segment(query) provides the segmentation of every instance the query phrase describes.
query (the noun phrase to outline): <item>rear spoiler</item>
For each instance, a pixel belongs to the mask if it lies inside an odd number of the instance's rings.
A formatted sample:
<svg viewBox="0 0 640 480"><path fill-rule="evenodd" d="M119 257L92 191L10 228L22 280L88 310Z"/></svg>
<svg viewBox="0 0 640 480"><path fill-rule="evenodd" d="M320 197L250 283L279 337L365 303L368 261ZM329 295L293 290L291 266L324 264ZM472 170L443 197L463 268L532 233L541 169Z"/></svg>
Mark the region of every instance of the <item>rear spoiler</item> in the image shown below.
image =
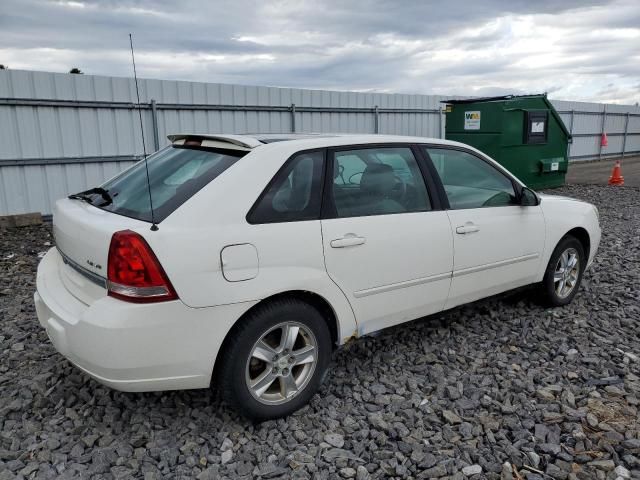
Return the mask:
<svg viewBox="0 0 640 480"><path fill-rule="evenodd" d="M201 139L204 143L203 146L223 148L248 151L263 144L264 143L252 137L237 135L231 135L191 134L173 134L166 137L174 144L184 144L186 139L193 140Z"/></svg>

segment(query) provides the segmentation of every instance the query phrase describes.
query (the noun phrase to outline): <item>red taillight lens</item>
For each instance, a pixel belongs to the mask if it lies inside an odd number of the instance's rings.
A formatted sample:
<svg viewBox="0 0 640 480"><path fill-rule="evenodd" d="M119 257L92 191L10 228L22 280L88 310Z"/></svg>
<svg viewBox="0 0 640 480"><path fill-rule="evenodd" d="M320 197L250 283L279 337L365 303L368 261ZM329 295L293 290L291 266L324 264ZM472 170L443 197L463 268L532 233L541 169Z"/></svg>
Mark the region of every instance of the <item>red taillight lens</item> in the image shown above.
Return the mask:
<svg viewBox="0 0 640 480"><path fill-rule="evenodd" d="M140 303L165 301L177 299L177 295L167 276L154 253L141 235L129 230L114 233L111 240L108 259L108 294L113 297L127 301Z"/></svg>

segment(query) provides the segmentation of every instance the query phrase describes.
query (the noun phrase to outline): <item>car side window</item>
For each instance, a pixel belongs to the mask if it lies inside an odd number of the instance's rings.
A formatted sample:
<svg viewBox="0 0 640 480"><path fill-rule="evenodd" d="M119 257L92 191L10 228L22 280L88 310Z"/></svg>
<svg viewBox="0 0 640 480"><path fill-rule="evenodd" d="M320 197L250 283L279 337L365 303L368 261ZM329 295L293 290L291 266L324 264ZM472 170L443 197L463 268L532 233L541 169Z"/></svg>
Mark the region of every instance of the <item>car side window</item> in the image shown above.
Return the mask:
<svg viewBox="0 0 640 480"><path fill-rule="evenodd" d="M466 209L514 205L518 205L517 197L511 180L501 172L480 158L467 152L452 149L434 148L425 148L443 184L451 209Z"/></svg>
<svg viewBox="0 0 640 480"><path fill-rule="evenodd" d="M324 155L322 151L300 153L289 160L275 176L249 213L247 219L251 224L316 220L320 218L321 196L321 189Z"/></svg>
<svg viewBox="0 0 640 480"><path fill-rule="evenodd" d="M379 147L335 152L333 160L333 180L330 191L330 197L337 217L346 217L402 213L432 210L426 186L416 160L410 148L406 147Z"/></svg>

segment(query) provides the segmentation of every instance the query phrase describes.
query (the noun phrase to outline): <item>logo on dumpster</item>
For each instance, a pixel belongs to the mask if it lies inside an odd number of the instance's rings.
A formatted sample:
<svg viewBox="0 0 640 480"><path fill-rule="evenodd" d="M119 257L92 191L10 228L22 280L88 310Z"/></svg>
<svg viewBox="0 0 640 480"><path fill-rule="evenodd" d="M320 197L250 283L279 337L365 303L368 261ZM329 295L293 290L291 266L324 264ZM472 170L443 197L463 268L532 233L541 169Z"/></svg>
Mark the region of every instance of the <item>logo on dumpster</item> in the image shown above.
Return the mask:
<svg viewBox="0 0 640 480"><path fill-rule="evenodd" d="M480 111L466 111L464 114L464 130L480 130L481 113Z"/></svg>

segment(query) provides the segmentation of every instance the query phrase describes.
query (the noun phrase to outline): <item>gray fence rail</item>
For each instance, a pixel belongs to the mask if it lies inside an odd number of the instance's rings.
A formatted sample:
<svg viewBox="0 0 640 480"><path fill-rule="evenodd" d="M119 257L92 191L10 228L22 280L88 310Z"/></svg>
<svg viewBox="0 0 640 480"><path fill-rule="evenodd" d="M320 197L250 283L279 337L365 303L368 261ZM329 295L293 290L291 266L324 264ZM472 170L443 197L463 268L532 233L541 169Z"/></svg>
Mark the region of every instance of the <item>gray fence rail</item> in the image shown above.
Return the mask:
<svg viewBox="0 0 640 480"><path fill-rule="evenodd" d="M444 118L442 108L382 108L376 105L372 107L322 107L300 106L247 105L177 104L158 103L154 100L139 105L128 102L86 101L46 99L0 98L0 107L44 107L86 109L99 109L135 111L139 108L151 115L151 129L148 147L154 152L163 146L164 142L159 131L158 112L168 110L175 111L285 113L289 115L289 131L296 132L296 117L305 113L344 114L367 114L372 116L372 131L366 133L380 133L380 116L386 114L438 115L437 137L443 137ZM640 145L636 138L640 135L640 131L630 131L635 119L640 118L640 113L624 112L607 112L605 107L604 111L570 110L560 110L559 113L573 137L575 144L577 139L587 139L597 147L588 152L574 154L575 148L572 144L569 149L569 160L588 160L614 156L624 157L629 154L638 154ZM84 156L76 157L66 156L6 159L0 158L0 166L43 165L57 165L83 163L136 161L141 155L130 155ZM575 132L576 117L596 117L600 128L594 132ZM624 119L622 131L607 131L608 121L616 116ZM607 138L612 138L613 148L602 145L601 138L606 134Z"/></svg>
<svg viewBox="0 0 640 480"><path fill-rule="evenodd" d="M640 142L636 140L640 137L640 131L630 131L629 127L630 121L640 117L640 113L633 113L629 112L621 113L616 112L608 113L606 109L600 112L573 110L558 112L561 116L573 138L573 142L569 147L569 158L571 161L600 159L606 157L619 157L623 158L630 154L634 155L638 153L640 149ZM601 125L599 131L586 133L573 131L577 116L593 116L598 117L598 121ZM587 139L591 144L595 139L597 146L597 152L592 151L587 153L577 154L573 153L572 148L581 139ZM613 131L607 132L607 128L608 120L614 117L619 117L624 118L624 126L622 131ZM608 151L609 144L606 146L602 145L602 139L605 134L607 139L611 138L614 145L620 144L618 148L613 147L613 151ZM568 116L568 120L563 118Z"/></svg>
<svg viewBox="0 0 640 480"><path fill-rule="evenodd" d="M125 110L135 112L139 109L151 116L151 132L145 131L145 135L152 137L146 139L147 145L151 152L159 150L165 142L159 130L159 111L222 112L283 113L289 115L289 131L296 133L296 118L306 113L329 114L371 114L373 130L365 133L381 133L380 120L381 116L387 114L432 115L438 115L436 129L438 138L443 137L444 121L443 108L386 108L375 105L371 107L328 107L298 106L294 103L289 106L249 105L184 104L174 104L158 103L153 99L148 103L135 104L127 102L85 101L45 99L0 98L0 107L52 107L57 108ZM47 165L59 165L83 163L134 161L140 159L141 155L120 155L115 156L53 157L6 159L0 158L0 166Z"/></svg>
<svg viewBox="0 0 640 480"><path fill-rule="evenodd" d="M611 157L619 157L640 153L640 107L636 106L554 100L552 102L558 111L568 130L572 133L573 141L568 152L571 161L594 160ZM607 134L608 146L602 146L601 140L603 134Z"/></svg>
<svg viewBox="0 0 640 480"><path fill-rule="evenodd" d="M143 150L133 81L128 78L76 75L0 69L0 215L38 211L49 215L56 199L101 183L142 158ZM143 127L147 152L155 151L168 143L166 136L172 133L240 133L327 132L397 134L442 138L445 131L445 119L441 101L451 97L442 96L308 90L145 79L140 79L140 90ZM640 107L575 102L552 101L574 137L570 150L570 160L584 160L640 153ZM608 134L609 145L602 148L600 141L603 132Z"/></svg>

